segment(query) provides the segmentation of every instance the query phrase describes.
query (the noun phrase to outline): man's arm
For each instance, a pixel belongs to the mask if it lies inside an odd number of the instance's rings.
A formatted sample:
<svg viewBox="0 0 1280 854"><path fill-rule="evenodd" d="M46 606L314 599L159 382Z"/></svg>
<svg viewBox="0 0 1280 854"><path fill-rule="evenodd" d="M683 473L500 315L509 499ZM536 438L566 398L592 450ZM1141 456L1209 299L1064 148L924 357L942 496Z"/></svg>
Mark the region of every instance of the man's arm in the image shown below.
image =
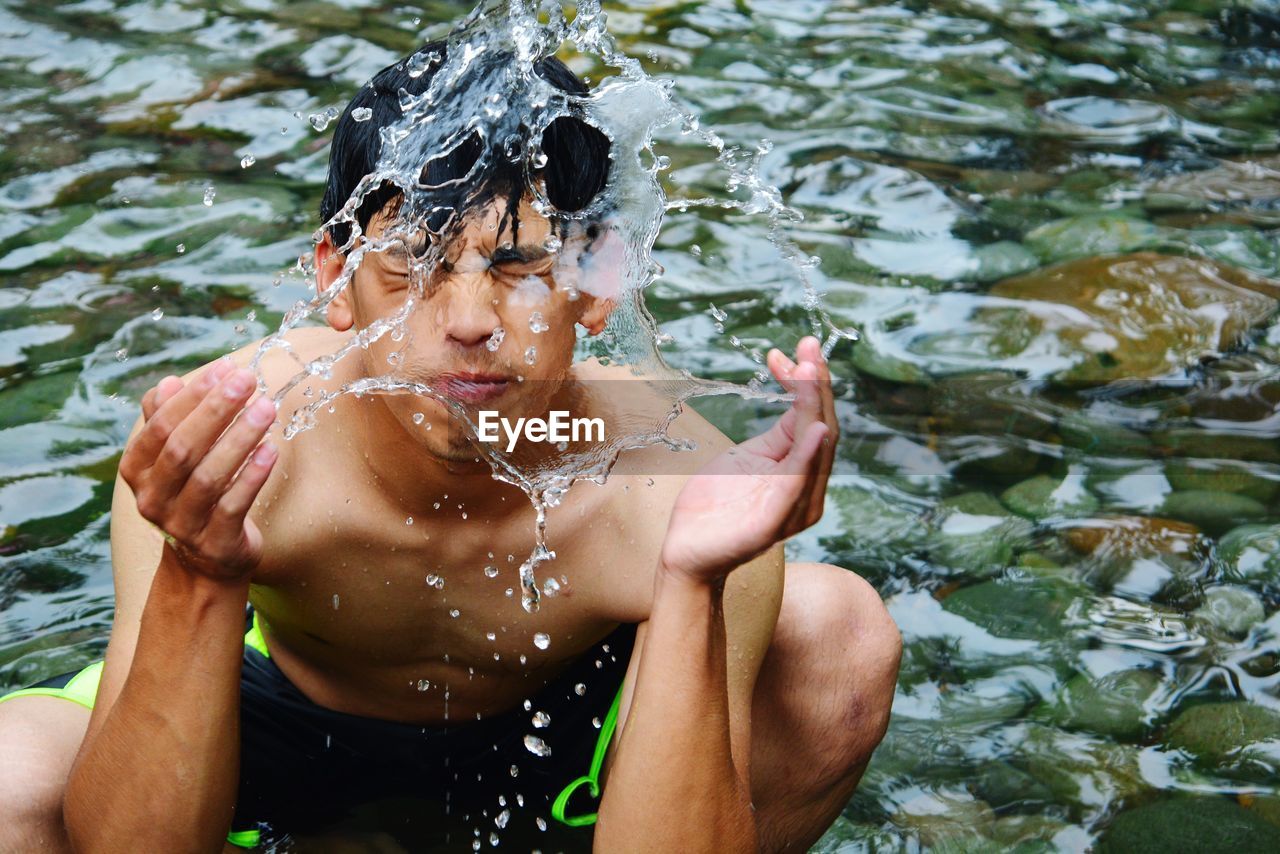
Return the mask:
<svg viewBox="0 0 1280 854"><path fill-rule="evenodd" d="M726 658L724 695L727 702L729 750L736 776L750 789L751 714L755 685L763 658L769 646L781 604L785 562L781 545L731 573L723 590L723 616ZM621 734L628 732L628 721L642 670L646 672L643 685L661 695L656 704L665 713L674 712L682 698L676 683L667 677L668 672L664 667L644 668L646 650L659 655L670 655L670 651L656 648L648 643L651 621L640 624L621 702L615 746L620 746ZM702 750L708 736L718 737L723 730L713 731L711 720L703 715L703 709L717 705L720 695L710 696L716 683L700 681L693 689L709 694L690 703L693 713L685 718L693 724L691 736ZM630 791L611 774L612 765L605 766L610 775L605 791L618 796L618 801L636 798L642 803L654 792L652 782L639 792ZM683 811L668 817L678 823L685 844L692 842L683 831L687 814ZM601 815L608 817L614 805L602 803ZM686 637L678 651L681 658L688 654ZM676 754L677 768L687 761L687 754ZM607 839L598 846L607 851ZM664 760L651 754L656 762Z"/></svg>
<svg viewBox="0 0 1280 854"><path fill-rule="evenodd" d="M144 420L134 429L122 460L113 505L112 540L118 602L111 643L89 729L68 780L63 815L75 851L221 851L231 819L238 771L239 672L249 573L260 555L261 537L245 516L275 461L271 448L251 454L274 416L274 408L262 404L254 419L243 413L253 387L237 390L231 364L221 362L187 383L168 377L143 398ZM173 535L168 544L153 524Z"/></svg>
<svg viewBox="0 0 1280 854"><path fill-rule="evenodd" d="M753 851L759 849L750 795L750 693L743 697L742 684L752 685L777 615L781 587L776 598L735 608L735 612L765 614L764 628L748 632L748 649L735 649L731 666L725 588L737 579L737 566L772 566L781 581L781 555L775 545L819 519L834 453L836 426L829 378L817 339L806 338L798 348L799 366L772 350L769 362L779 380L796 394L793 406L769 432L728 450L686 483L674 505L655 578L654 598L634 676L634 691L598 815L595 842L599 850ZM731 625L753 626L751 616L735 619ZM730 676L745 669L751 674L746 679Z"/></svg>

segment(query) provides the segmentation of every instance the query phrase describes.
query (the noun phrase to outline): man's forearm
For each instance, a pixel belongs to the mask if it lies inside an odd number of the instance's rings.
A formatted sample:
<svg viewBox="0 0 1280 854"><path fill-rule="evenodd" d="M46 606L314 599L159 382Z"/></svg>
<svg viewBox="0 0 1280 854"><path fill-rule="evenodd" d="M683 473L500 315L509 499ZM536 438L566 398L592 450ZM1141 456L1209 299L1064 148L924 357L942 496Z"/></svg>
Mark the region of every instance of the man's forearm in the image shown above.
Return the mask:
<svg viewBox="0 0 1280 854"><path fill-rule="evenodd" d="M100 727L86 739L70 775L64 802L64 818L73 848L78 851L220 851L232 818L238 773L239 723L239 678L247 581L221 582L185 570L166 548L146 602L131 668L118 698Z"/></svg>
<svg viewBox="0 0 1280 854"><path fill-rule="evenodd" d="M660 570L633 698L599 813L595 839L597 850L751 851L757 847L748 783L735 768L731 747L722 584L712 585Z"/></svg>

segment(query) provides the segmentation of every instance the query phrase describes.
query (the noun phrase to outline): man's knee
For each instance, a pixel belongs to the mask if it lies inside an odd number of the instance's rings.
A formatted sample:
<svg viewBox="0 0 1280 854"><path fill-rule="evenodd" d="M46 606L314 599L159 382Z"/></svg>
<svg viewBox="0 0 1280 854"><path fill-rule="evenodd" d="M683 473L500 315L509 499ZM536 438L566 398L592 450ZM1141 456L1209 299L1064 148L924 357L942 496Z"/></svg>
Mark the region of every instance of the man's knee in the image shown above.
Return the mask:
<svg viewBox="0 0 1280 854"><path fill-rule="evenodd" d="M90 711L74 703L60 698L36 696L13 698L0 704L0 804L4 805L4 821L0 823L0 850L60 851L66 847L62 827L62 802L66 781L87 727Z"/></svg>
<svg viewBox="0 0 1280 854"><path fill-rule="evenodd" d="M819 706L825 713L821 725L829 733L832 759L842 765L863 766L887 729L902 649L901 635L875 589L854 572L827 564L797 564L788 568L782 614L779 620L780 641L792 655L799 655L811 663L811 676L822 688Z"/></svg>

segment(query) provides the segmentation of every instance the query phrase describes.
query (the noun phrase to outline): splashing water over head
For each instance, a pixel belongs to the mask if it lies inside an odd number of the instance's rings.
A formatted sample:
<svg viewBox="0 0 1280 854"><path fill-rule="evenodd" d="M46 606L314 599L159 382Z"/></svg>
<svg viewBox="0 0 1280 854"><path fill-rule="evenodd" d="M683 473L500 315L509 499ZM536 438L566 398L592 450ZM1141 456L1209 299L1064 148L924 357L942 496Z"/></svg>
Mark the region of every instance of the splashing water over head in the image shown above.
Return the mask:
<svg viewBox="0 0 1280 854"><path fill-rule="evenodd" d="M570 22L557 3L489 2L482 3L447 36L376 74L337 119L314 268L300 258L301 272L316 276L317 296L289 310L278 332L265 339L252 365L274 348L292 353L284 333L317 315L350 335L337 351L300 366L282 388L270 390L277 403L299 383L331 378L339 361L353 361L343 380L291 413L285 438L310 428L341 394L385 394L388 409L437 456L461 462L483 455L495 477L524 489L537 511L536 548L520 569L523 606L534 611L540 598L533 571L554 556L544 540L545 513L578 478L604 479L621 450L657 444L686 447L665 433L687 398L708 393L760 394L757 388L702 380L667 367L657 351L658 331L642 300L642 291L661 272L651 253L666 209L711 204L768 216L775 245L796 265L814 330L833 342L852 335L833 327L804 276L805 262L781 233L783 223L799 218L755 172L759 157L731 149L672 101L669 82L648 78L636 61L616 52L597 1L579 3ZM477 441L476 411L481 405L514 418L542 414L570 393L575 349L658 381L666 406L617 418L612 435L583 449L522 458ZM652 149L653 132L674 122L710 145L742 200L667 200L656 177L666 163ZM591 91L554 55L565 43L619 71ZM426 434L434 420L456 428Z"/></svg>

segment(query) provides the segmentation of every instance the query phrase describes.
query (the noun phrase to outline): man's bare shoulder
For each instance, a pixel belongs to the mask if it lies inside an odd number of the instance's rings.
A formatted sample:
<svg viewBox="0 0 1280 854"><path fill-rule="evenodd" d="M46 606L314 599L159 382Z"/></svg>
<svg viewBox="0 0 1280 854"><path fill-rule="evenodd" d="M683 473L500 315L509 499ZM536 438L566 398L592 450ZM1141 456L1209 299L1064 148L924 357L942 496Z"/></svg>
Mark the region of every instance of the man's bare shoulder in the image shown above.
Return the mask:
<svg viewBox="0 0 1280 854"><path fill-rule="evenodd" d="M671 438L690 440L695 444L691 451L677 452L661 445L629 452L632 462L653 469L653 473L682 473L686 476L693 473L697 466L690 468L686 462L696 462L698 466L734 444L727 436L685 402L680 407L680 412L668 428L668 434ZM654 411L669 411L674 404L669 390L679 384L635 369L627 365L601 364L596 358L592 357L574 365L575 376L582 382L628 382L627 395L634 398L646 397ZM681 462L670 466L672 454L681 453ZM653 463L662 463L656 469Z"/></svg>
<svg viewBox="0 0 1280 854"><path fill-rule="evenodd" d="M302 370L302 365L324 355L335 352L348 336L326 327L303 327L289 330L281 337L286 346L272 347L265 352L259 366L268 388L274 390L281 387ZM248 367L267 339L263 338L246 345L230 354L229 358L238 365Z"/></svg>

